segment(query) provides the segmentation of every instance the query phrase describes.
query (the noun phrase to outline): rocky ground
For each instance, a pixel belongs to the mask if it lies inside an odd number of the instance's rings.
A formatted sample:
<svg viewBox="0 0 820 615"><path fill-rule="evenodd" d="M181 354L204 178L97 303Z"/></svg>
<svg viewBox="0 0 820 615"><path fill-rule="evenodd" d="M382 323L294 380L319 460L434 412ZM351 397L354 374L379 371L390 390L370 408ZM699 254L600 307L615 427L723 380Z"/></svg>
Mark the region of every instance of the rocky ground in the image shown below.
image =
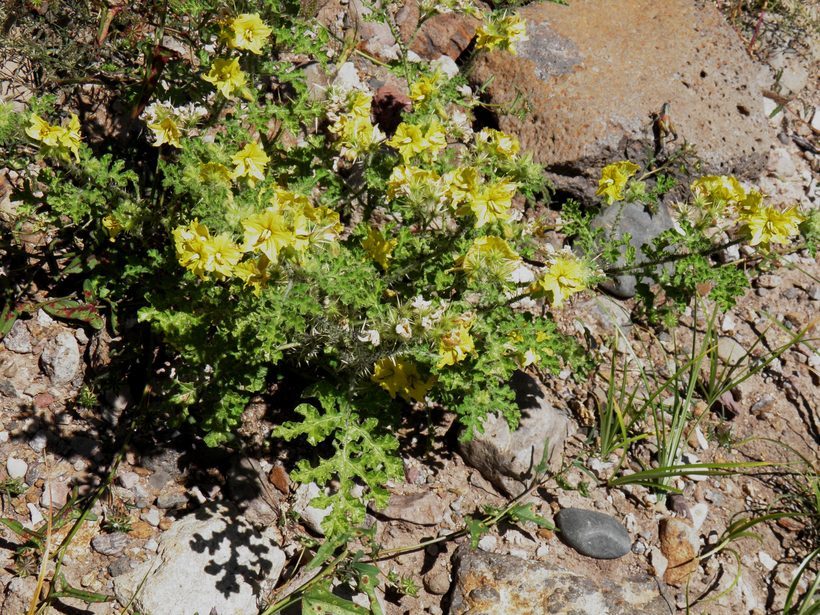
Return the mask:
<svg viewBox="0 0 820 615"><path fill-rule="evenodd" d="M458 444L452 416L442 412L411 418L402 432L406 482L393 485L389 507L368 517L386 551L430 541L434 544L380 561L380 569L417 580L418 595L380 594L384 613L675 613L687 609L702 613L779 612L814 527L804 519L787 519L754 528L759 538L745 538L699 563L690 559L711 549L739 514L762 514L802 488L769 475L692 476L676 480L683 493L664 502L640 486L606 487L617 460L596 458L591 433L606 373L581 383L566 373L541 383L529 376L520 380L523 425L513 434L501 421L488 424L485 436L467 446ZM532 110L526 122L501 115L500 128L516 133L550 173L560 195L587 198L602 164L627 155L640 162L651 143L651 114L670 101L679 135L703 154L703 172L733 172L758 185L777 203L818 207L820 109L816 78L820 56L819 40L789 34L778 14L765 15L751 54L749 29L706 2L618 0L620 19L593 9L593 0L572 0L569 7L548 3L525 7L530 39L517 56L486 54L473 68L476 81L495 76L488 97L501 104L521 94ZM299 452L270 446L265 437L274 409L261 399L246 411L244 450L213 452L187 433L141 425L116 468L116 479L71 544L62 570L71 585L111 597L111 601L88 605L74 598L63 599L62 613L115 613L131 606L146 615L170 613L255 613L261 600L297 574L303 542L320 537L322 512L307 505L317 490L289 483L287 472ZM110 339L55 320L41 310L32 319L18 321L0 345L0 494L3 515L33 529L48 514L100 484L122 444L124 414L134 407L126 386L90 390L86 384L105 361ZM805 326L813 340L795 345L732 391L716 408L696 408L697 426L686 432L685 462L808 460L817 465L820 440L817 321L820 305L820 263L799 252L759 279L733 310L718 319L720 361L725 364L761 361ZM672 332L660 336L634 322L628 280L609 297L581 297L563 311L561 323L607 360L615 350L661 369L675 354L674 340L687 340L702 323L689 313ZM487 505L501 506L528 486L527 474L549 440L551 468L560 474L525 496L538 514L556 519L561 534L527 523L496 526L470 551L468 537L432 541L462 529L465 517ZM448 15L430 21L412 47L421 58L458 58L472 39L476 21ZM36 568L23 577L11 572L27 562L14 559L18 537L0 528L0 613L25 613L36 583ZM396 87L381 68L358 57L334 78L358 79L374 88ZM368 53L389 59L395 40L382 25L361 21L357 26ZM318 15L332 28L343 28L348 14L362 15L343 1L324 4ZM312 72L314 88L335 77ZM412 6L403 13L404 29L413 28ZM640 219L633 235L656 232ZM8 491L16 478L25 486L21 494ZM448 446L426 451L430 438ZM616 329L627 336L612 349Z"/></svg>

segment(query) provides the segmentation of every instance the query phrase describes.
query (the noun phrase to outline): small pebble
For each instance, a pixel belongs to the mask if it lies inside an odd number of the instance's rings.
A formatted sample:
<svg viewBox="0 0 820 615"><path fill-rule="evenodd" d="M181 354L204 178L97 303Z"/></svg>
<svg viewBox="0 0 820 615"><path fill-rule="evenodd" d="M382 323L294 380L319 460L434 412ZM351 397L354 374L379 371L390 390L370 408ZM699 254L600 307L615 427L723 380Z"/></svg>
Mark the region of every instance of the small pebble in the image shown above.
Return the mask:
<svg viewBox="0 0 820 615"><path fill-rule="evenodd" d="M36 434L28 443L33 450L38 453L42 452L45 448L47 443L47 434L41 431Z"/></svg>
<svg viewBox="0 0 820 615"><path fill-rule="evenodd" d="M158 527L161 520L161 514L157 508L151 508L146 512L141 515L142 519L154 527Z"/></svg>
<svg viewBox="0 0 820 615"><path fill-rule="evenodd" d="M133 560L127 556L123 556L111 563L108 567L108 572L111 577L116 577L131 571L133 567Z"/></svg>
<svg viewBox="0 0 820 615"><path fill-rule="evenodd" d="M764 551L760 551L758 554L758 558L760 562L766 570L770 571L774 570L777 566L777 561L772 558L769 554Z"/></svg>
<svg viewBox="0 0 820 615"><path fill-rule="evenodd" d="M158 548L158 542L154 539L152 538L145 542L144 549L152 552L156 552Z"/></svg>
<svg viewBox="0 0 820 615"><path fill-rule="evenodd" d="M91 541L91 546L95 551L104 555L112 556L120 554L128 544L129 540L127 535L120 533L113 533L111 534L102 534L94 537Z"/></svg>
<svg viewBox="0 0 820 615"><path fill-rule="evenodd" d="M117 476L117 481L119 485L126 489L133 489L139 482L140 477L137 473L130 471L124 471Z"/></svg>
<svg viewBox="0 0 820 615"><path fill-rule="evenodd" d="M564 508L555 517L555 522L560 531L559 537L566 543L580 553L598 559L613 559L621 557L630 552L632 545L632 541L628 533L621 523L611 516L600 512L574 508Z"/></svg>
<svg viewBox="0 0 820 615"><path fill-rule="evenodd" d="M8 442L10 436L8 431L2 430L4 431L0 431L0 443L3 443Z"/></svg>
<svg viewBox="0 0 820 615"><path fill-rule="evenodd" d="M29 465L23 460L12 457L8 457L6 464L7 472L10 478L16 479L25 477Z"/></svg>
<svg viewBox="0 0 820 615"><path fill-rule="evenodd" d="M37 507L37 506L32 503L28 503L27 507L29 511L31 527L35 527L41 523L44 519L43 515Z"/></svg>

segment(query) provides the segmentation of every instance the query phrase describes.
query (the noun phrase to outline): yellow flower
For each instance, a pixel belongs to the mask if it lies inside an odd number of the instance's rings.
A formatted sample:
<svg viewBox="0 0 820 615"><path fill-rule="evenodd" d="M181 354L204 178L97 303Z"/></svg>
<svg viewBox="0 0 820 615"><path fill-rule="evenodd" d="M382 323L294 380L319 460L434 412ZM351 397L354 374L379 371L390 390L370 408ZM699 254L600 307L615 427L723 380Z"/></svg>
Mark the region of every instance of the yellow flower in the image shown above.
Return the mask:
<svg viewBox="0 0 820 615"><path fill-rule="evenodd" d="M399 196L418 197L433 196L441 199L445 194L444 188L441 184L439 175L433 171L406 165L399 165L394 167L388 180L388 189L387 194L388 198L393 199Z"/></svg>
<svg viewBox="0 0 820 615"><path fill-rule="evenodd" d="M422 378L414 364L408 361L391 357L384 357L375 363L371 380L383 388L393 398L399 395L408 401L422 402L435 382L435 378L431 377L426 380Z"/></svg>
<svg viewBox="0 0 820 615"><path fill-rule="evenodd" d="M389 264L392 259L392 254L393 250L397 244L397 239L388 239L377 229L370 227L367 238L362 242L362 246L369 256L385 270L389 267Z"/></svg>
<svg viewBox="0 0 820 615"><path fill-rule="evenodd" d="M59 145L59 139L63 131L62 127L49 124L36 114L32 114L30 118L30 124L26 129L26 134L33 139L39 141L45 145L51 147L55 147Z"/></svg>
<svg viewBox="0 0 820 615"><path fill-rule="evenodd" d="M36 114L31 114L30 123L26 130L26 134L33 139L42 143L44 147L51 148L53 154L66 158L69 151L74 154L75 159L79 162L79 148L81 141L79 118L76 114L72 114L67 126L50 125Z"/></svg>
<svg viewBox="0 0 820 615"><path fill-rule="evenodd" d="M745 223L746 229L751 237L750 245L755 246L760 245L767 249L771 243L785 245L789 243L790 238L799 234L798 226L805 219L796 206L791 207L781 211L773 207L760 205L741 214L740 220Z"/></svg>
<svg viewBox="0 0 820 615"><path fill-rule="evenodd" d="M461 261L461 268L471 277L479 273L487 273L501 281L508 281L510 276L521 263L521 258L509 245L506 241L499 237L493 236L477 237Z"/></svg>
<svg viewBox="0 0 820 615"><path fill-rule="evenodd" d="M201 278L205 278L207 256L206 245L210 240L210 234L208 228L194 219L187 227L179 226L173 232L173 236L178 260L180 264Z"/></svg>
<svg viewBox="0 0 820 615"><path fill-rule="evenodd" d="M515 156L520 151L520 145L518 139L501 131L489 128L483 128L476 136L476 141L478 145L478 149L489 153L500 158L509 159Z"/></svg>
<svg viewBox="0 0 820 615"><path fill-rule="evenodd" d="M122 224L112 215L110 214L103 217L102 222L103 226L108 232L110 241L114 241L116 237L123 229Z"/></svg>
<svg viewBox="0 0 820 615"><path fill-rule="evenodd" d="M494 49L505 50L515 55L515 43L528 40L525 21L516 15L506 15L498 17L490 15L487 20L477 29L476 49L483 49L489 51Z"/></svg>
<svg viewBox="0 0 820 615"><path fill-rule="evenodd" d="M225 234L221 234L211 238L205 242L204 247L206 258L204 267L206 271L215 273L227 277L232 275L235 267L241 258L242 252L229 235Z"/></svg>
<svg viewBox="0 0 820 615"><path fill-rule="evenodd" d="M261 19L258 13L240 14L230 22L230 27L233 35L229 40L229 46L233 48L251 52L258 55L262 53L262 48L266 43L272 31Z"/></svg>
<svg viewBox="0 0 820 615"><path fill-rule="evenodd" d="M264 170L267 164L270 160L261 146L255 142L250 142L241 150L232 157L232 161L235 166L232 176L235 179L241 177L247 177L249 184L252 188L255 184L255 180L264 181Z"/></svg>
<svg viewBox="0 0 820 615"><path fill-rule="evenodd" d="M458 207L474 197L478 192L482 181L477 170L473 167L460 167L444 175L443 179L446 185L446 194L450 199L454 207Z"/></svg>
<svg viewBox="0 0 820 615"><path fill-rule="evenodd" d="M489 223L506 221L513 197L517 189L517 184L507 180L500 180L482 188L476 193L471 194L464 205L457 211L461 216L471 212L476 218L476 227L480 228Z"/></svg>
<svg viewBox="0 0 820 615"><path fill-rule="evenodd" d="M148 124L148 128L153 132L155 138L154 142L154 146L159 147L166 143L177 148L182 148L179 139L182 135L181 131L174 118L170 116L167 116L155 123Z"/></svg>
<svg viewBox="0 0 820 615"><path fill-rule="evenodd" d="M415 102L429 101L432 96L438 91L438 72L434 75L429 77L423 77L411 85L409 96L412 101Z"/></svg>
<svg viewBox="0 0 820 615"><path fill-rule="evenodd" d="M475 350L474 341L469 332L472 322L471 318L464 318L458 324L458 326L441 337L439 344L439 361L436 363L438 368L459 363Z"/></svg>
<svg viewBox="0 0 820 615"><path fill-rule="evenodd" d="M230 184L233 178L231 170L224 165L223 164L210 162L201 165L199 175L202 180L206 182L225 184Z"/></svg>
<svg viewBox="0 0 820 615"><path fill-rule="evenodd" d="M80 161L79 152L79 148L81 141L79 117L73 113L67 126L62 128L62 131L58 138L61 146L69 150L74 154L76 161Z"/></svg>
<svg viewBox="0 0 820 615"><path fill-rule="evenodd" d="M244 282L246 287L251 286L255 295L259 295L262 289L270 278L268 268L270 261L264 254L258 257L259 258L244 261L236 265L233 270L233 274Z"/></svg>
<svg viewBox="0 0 820 615"><path fill-rule="evenodd" d="M587 288L594 275L593 271L586 262L573 255L571 252L566 251L553 258L548 270L530 286L529 291L534 298L546 297L552 307L559 307L566 298Z"/></svg>
<svg viewBox="0 0 820 615"><path fill-rule="evenodd" d="M231 99L237 94L251 101L252 97L246 83L247 79L246 75L239 66L239 61L237 57L232 59L215 59L210 69L209 73L203 76L204 80L214 85L221 94L226 98Z"/></svg>
<svg viewBox="0 0 820 615"><path fill-rule="evenodd" d="M602 176L599 182L599 186L596 192L596 196L603 196L606 203L611 204L617 201L623 200L623 190L627 182L640 168L630 161L621 161L605 166L602 171Z"/></svg>
<svg viewBox="0 0 820 615"><path fill-rule="evenodd" d="M691 184L690 188L696 199L707 206L716 206L721 207L725 205L731 206L736 205L743 201L747 196L743 188L737 179L733 176L727 176L705 176L696 180Z"/></svg>
<svg viewBox="0 0 820 615"><path fill-rule="evenodd" d="M443 126L436 120L433 120L428 126L424 135L424 149L426 153L434 156L439 152L446 147L447 143L446 138L446 133Z"/></svg>
<svg viewBox="0 0 820 615"><path fill-rule="evenodd" d="M244 237L243 250L247 252L252 251L259 251L263 254L272 262L277 262L281 251L294 244L294 232L282 213L273 208L268 208L261 213L249 217L241 222L244 229Z"/></svg>
<svg viewBox="0 0 820 615"><path fill-rule="evenodd" d="M397 128L395 134L386 144L397 149L404 160L406 161L425 150L427 144L424 136L421 130L418 126L409 124L402 122Z"/></svg>

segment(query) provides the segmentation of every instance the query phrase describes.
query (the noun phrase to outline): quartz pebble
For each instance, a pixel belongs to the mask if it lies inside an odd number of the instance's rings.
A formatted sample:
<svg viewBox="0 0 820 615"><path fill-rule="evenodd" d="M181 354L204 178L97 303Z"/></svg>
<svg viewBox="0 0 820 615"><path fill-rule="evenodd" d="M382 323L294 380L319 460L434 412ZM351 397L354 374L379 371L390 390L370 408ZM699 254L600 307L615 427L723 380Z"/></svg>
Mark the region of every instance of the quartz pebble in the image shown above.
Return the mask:
<svg viewBox="0 0 820 615"><path fill-rule="evenodd" d="M7 472L10 478L16 479L25 477L28 465L24 460L11 457L7 458L6 466Z"/></svg>

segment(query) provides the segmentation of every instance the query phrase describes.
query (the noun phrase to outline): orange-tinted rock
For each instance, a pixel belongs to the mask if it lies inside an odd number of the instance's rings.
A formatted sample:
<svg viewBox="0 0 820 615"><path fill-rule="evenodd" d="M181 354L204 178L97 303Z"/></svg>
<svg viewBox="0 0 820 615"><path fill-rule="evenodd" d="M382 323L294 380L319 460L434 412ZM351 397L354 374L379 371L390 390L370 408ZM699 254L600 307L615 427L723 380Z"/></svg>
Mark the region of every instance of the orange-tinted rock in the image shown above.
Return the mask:
<svg viewBox="0 0 820 615"><path fill-rule="evenodd" d="M661 551L668 561L668 566L664 575L664 581L668 584L677 586L683 584L698 567L699 563L697 556L696 537L692 526L689 522L676 518L668 518L660 520L659 535Z"/></svg>
<svg viewBox="0 0 820 615"><path fill-rule="evenodd" d="M466 50L475 35L479 22L476 18L463 14L450 13L436 15L425 22L413 41L410 49L423 58L433 60L445 54L455 60Z"/></svg>
<svg viewBox="0 0 820 615"><path fill-rule="evenodd" d="M548 2L530 5L518 12L526 19L529 40L518 44L518 55L496 51L478 56L471 79L479 85L493 79L487 90L491 103L510 105L518 98L532 110L523 120L507 114L499 118L500 128L518 135L524 148L545 166L589 194L602 164L628 157L641 162L653 151L653 115L668 101L678 138L669 148L688 142L704 161L703 172L730 172L749 177L758 175L776 138L763 113L763 98L755 81L760 68L747 56L738 38L711 4L680 0L611 0L604 9L598 0L573 0L568 7Z"/></svg>

